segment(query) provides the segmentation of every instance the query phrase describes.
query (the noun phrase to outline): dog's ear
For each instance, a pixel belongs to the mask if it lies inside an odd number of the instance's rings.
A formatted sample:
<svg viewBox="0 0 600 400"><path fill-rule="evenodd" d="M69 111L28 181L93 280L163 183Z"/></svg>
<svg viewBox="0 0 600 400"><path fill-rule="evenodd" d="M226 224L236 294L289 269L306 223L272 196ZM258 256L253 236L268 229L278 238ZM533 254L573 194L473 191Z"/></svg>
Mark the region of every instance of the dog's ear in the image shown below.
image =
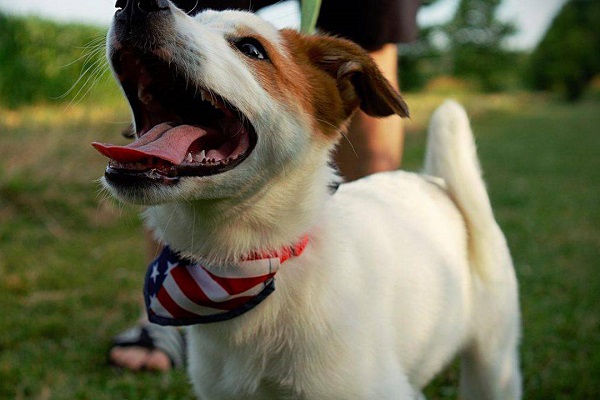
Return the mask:
<svg viewBox="0 0 600 400"><path fill-rule="evenodd" d="M381 117L397 114L403 117L409 117L408 107L400 94L391 85L383 75L369 54L358 45L350 41L338 38L326 36L310 36L305 38L307 46L307 53L312 63L336 79L339 92L347 110L352 112L358 107L370 116Z"/></svg>

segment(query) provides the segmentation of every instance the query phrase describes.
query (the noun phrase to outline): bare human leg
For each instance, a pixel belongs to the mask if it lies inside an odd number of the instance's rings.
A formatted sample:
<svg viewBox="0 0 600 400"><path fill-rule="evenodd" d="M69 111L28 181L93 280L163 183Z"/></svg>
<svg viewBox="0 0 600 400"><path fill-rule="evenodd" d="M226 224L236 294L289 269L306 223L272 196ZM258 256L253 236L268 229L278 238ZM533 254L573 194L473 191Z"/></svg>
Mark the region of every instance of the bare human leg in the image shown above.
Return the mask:
<svg viewBox="0 0 600 400"><path fill-rule="evenodd" d="M377 118L371 117L360 111L353 118L346 138L342 140L336 154L336 162L343 176L348 180L354 180L373 173L398 169L401 162L404 136L401 118L396 115L384 118ZM380 49L370 53L386 78L398 89L398 53L396 44L386 44Z"/></svg>

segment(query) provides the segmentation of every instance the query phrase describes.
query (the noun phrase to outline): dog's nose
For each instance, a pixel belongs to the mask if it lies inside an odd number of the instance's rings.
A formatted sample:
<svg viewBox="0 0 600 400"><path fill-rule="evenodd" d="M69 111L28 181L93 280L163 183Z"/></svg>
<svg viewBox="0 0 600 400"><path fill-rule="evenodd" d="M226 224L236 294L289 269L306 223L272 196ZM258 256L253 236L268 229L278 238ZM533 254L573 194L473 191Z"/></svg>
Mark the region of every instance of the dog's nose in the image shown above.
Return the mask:
<svg viewBox="0 0 600 400"><path fill-rule="evenodd" d="M136 20L145 19L150 15L156 13L169 11L170 9L168 0L117 0L115 7L120 10L116 11L123 17L128 18L130 23Z"/></svg>

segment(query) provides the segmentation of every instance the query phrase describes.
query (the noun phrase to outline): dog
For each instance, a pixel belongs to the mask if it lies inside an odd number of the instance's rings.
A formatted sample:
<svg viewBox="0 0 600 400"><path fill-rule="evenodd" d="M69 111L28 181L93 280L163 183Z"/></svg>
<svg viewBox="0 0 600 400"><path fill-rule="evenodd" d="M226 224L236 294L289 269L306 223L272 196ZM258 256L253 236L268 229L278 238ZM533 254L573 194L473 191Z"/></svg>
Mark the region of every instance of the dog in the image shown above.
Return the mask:
<svg viewBox="0 0 600 400"><path fill-rule="evenodd" d="M386 172L341 185L330 156L354 112L359 109L372 116L409 115L405 101L387 82L364 50L350 41L324 35L303 35L292 30L278 30L257 16L243 11L204 11L192 18L166 0L120 1L108 37L108 59L131 107L137 140L125 146L93 143L110 161L102 181L118 200L147 206L144 221L166 248L147 273L145 295L151 321L168 325L188 325L188 371L198 399L423 399L422 388L458 355L461 359L460 396L464 399L520 399L521 389L518 350L520 327L517 282L505 238L496 223L481 174L467 113L456 103L448 100L435 112L430 125L424 173Z"/></svg>

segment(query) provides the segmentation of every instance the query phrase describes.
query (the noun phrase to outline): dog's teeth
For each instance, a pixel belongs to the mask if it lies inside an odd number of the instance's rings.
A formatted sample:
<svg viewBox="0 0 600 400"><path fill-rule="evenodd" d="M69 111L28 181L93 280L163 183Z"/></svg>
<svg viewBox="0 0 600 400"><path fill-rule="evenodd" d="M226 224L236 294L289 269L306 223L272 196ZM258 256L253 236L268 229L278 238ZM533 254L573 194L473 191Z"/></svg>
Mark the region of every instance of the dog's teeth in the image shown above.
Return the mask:
<svg viewBox="0 0 600 400"><path fill-rule="evenodd" d="M193 158L191 153L188 153L186 157L186 161L190 163L193 162Z"/></svg>
<svg viewBox="0 0 600 400"><path fill-rule="evenodd" d="M143 103L147 105L153 100L153 96L150 94L146 94L146 95L140 98L140 99Z"/></svg>
<svg viewBox="0 0 600 400"><path fill-rule="evenodd" d="M201 89L200 93L202 102L203 101L206 101L210 103L214 106L214 100L212 94L207 91L203 89Z"/></svg>
<svg viewBox="0 0 600 400"><path fill-rule="evenodd" d="M201 89L200 90L200 97L202 101L206 101L209 102L212 106L220 110L227 110L227 108L216 98L209 92L207 90Z"/></svg>
<svg viewBox="0 0 600 400"><path fill-rule="evenodd" d="M209 99L210 102L215 108L220 109L222 108L220 104L218 104L218 103L211 95Z"/></svg>
<svg viewBox="0 0 600 400"><path fill-rule="evenodd" d="M142 85L141 85L139 86L138 87L138 97L141 102L147 105L153 100L153 95L147 91L146 92L146 87Z"/></svg>
<svg viewBox="0 0 600 400"><path fill-rule="evenodd" d="M198 157L200 160L204 160L206 158L206 154L205 150L202 150L198 156Z"/></svg>

